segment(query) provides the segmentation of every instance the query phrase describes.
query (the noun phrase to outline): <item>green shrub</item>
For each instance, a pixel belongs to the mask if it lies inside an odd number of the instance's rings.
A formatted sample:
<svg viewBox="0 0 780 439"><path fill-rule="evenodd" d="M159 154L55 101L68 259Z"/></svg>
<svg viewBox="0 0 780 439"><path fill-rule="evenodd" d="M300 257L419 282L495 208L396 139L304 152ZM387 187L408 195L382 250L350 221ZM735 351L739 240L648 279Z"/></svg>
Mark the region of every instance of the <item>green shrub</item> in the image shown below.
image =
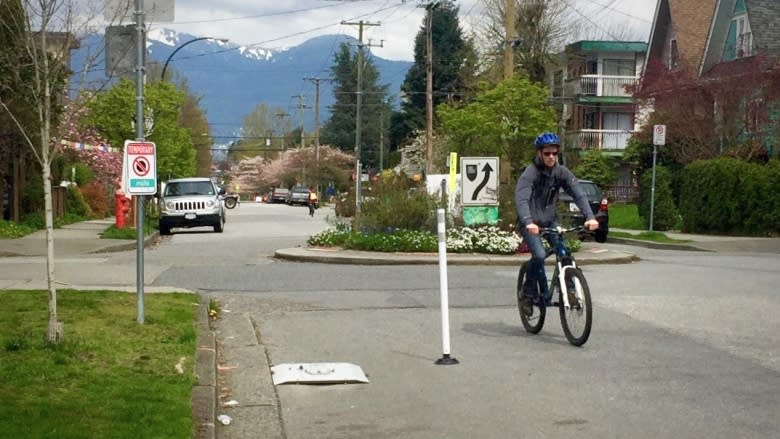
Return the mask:
<svg viewBox="0 0 780 439"><path fill-rule="evenodd" d="M31 228L35 230L40 230L45 228L45 218L43 212L37 212L24 215L20 218L20 226Z"/></svg>
<svg viewBox="0 0 780 439"><path fill-rule="evenodd" d="M680 202L684 231L702 233L760 235L774 234L780 232L780 220L777 213L780 209L780 165L775 159L767 164L751 163L732 158L719 158L712 160L703 160L692 163L684 169L681 187Z"/></svg>
<svg viewBox="0 0 780 439"><path fill-rule="evenodd" d="M18 238L32 233L36 231L37 229L25 224L17 223L12 221L8 221L0 219L0 239L11 238Z"/></svg>
<svg viewBox="0 0 780 439"><path fill-rule="evenodd" d="M372 190L364 193L364 200L361 206L360 228L362 232L391 231L399 229L412 230L435 230L437 199L429 194L415 183L404 176L389 175L385 177L374 185Z"/></svg>
<svg viewBox="0 0 780 439"><path fill-rule="evenodd" d="M671 185L672 177L670 172L664 166L656 166L655 192L653 214L653 229L661 231L673 229L677 224L679 219L679 215L675 205ZM652 171L647 171L642 176L640 180L640 196L639 213L646 223L650 225L650 218L652 191Z"/></svg>
<svg viewBox="0 0 780 439"><path fill-rule="evenodd" d="M78 187L74 185L71 185L66 188L65 207L65 212L77 216L86 217L91 214L90 209L81 192Z"/></svg>
<svg viewBox="0 0 780 439"><path fill-rule="evenodd" d="M87 165L83 163L76 163L72 165L72 169L75 169L75 182L79 187L83 187L91 183L95 180L95 174L93 170ZM69 174L69 179L72 178Z"/></svg>
<svg viewBox="0 0 780 439"><path fill-rule="evenodd" d="M603 154L598 150L589 150L581 156L579 164L573 169L573 173L579 178L585 180L590 180L597 184L600 188L605 188L614 183L617 177L617 174L611 158Z"/></svg>

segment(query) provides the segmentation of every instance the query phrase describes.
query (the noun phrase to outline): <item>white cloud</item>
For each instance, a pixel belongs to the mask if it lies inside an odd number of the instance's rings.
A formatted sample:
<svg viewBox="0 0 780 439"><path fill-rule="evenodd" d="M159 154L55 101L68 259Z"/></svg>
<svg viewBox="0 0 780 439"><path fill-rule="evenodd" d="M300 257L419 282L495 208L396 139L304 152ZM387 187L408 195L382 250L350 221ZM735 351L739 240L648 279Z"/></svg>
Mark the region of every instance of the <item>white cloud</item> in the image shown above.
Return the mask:
<svg viewBox="0 0 780 439"><path fill-rule="evenodd" d="M278 0L274 2L259 2L255 0L223 0L219 2L208 0L175 0L175 21L171 23L153 23L152 27L163 27L195 35L229 39L237 45L255 45L265 48L282 48L296 45L312 37L325 34L345 34L358 38L358 27L340 24L344 21L382 22L380 26L364 26L364 42L383 43L383 48L372 47L373 54L388 59L413 60L414 39L423 22L424 10L419 7L421 1L385 0ZM646 41L655 5L653 0L562 0L568 3L574 16L579 17L589 26L609 30L619 27L630 27ZM468 30L480 21L481 0L464 0L459 2L463 29Z"/></svg>

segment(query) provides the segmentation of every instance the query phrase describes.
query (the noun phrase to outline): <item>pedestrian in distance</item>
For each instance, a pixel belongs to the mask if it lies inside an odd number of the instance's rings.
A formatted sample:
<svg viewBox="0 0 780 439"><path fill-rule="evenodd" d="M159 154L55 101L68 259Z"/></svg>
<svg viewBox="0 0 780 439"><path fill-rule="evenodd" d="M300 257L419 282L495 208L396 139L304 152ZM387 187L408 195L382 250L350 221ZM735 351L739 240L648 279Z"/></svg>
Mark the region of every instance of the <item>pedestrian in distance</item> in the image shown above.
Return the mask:
<svg viewBox="0 0 780 439"><path fill-rule="evenodd" d="M533 161L518 178L515 191L515 202L518 215L518 228L531 253L529 268L523 287L525 297L535 297L537 293L537 285L546 285L547 281L544 266L545 250L540 235L540 228L558 226L558 220L556 208L559 190L563 188L572 198L586 219L584 226L587 230L595 230L600 226L589 205L587 198L580 188L577 179L569 169L558 163L560 140L556 133L544 132L537 137L534 143L536 153ZM556 243L550 242L551 247Z"/></svg>
<svg viewBox="0 0 780 439"><path fill-rule="evenodd" d="M309 190L308 201L309 215L313 217L315 209L319 208L318 207L318 197L316 189L313 185Z"/></svg>

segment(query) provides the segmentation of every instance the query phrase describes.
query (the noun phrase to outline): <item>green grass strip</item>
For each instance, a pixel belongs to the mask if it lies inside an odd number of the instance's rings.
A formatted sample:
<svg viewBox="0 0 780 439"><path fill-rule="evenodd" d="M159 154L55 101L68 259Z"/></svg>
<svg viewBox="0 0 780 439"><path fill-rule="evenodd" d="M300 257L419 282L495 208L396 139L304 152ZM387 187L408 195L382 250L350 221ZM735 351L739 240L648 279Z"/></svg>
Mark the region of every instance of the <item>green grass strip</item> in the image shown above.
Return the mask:
<svg viewBox="0 0 780 439"><path fill-rule="evenodd" d="M190 395L195 382L194 361L197 334L195 318L199 297L192 294L156 294L144 296L144 325L136 322L136 297L135 293L59 290L57 296L58 319L64 323L64 341L54 345L45 341L48 316L46 291L0 291L0 376L4 377L0 383L0 438L183 438L191 436L192 428ZM176 372L176 364L182 362L184 374Z"/></svg>

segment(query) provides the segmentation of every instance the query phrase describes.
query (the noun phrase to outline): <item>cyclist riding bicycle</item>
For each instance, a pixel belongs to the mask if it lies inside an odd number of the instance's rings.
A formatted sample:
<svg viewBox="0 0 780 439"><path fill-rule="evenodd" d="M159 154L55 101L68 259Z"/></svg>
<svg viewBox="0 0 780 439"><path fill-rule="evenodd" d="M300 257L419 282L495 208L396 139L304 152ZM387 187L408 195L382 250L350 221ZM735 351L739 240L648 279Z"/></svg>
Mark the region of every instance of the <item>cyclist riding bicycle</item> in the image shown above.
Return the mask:
<svg viewBox="0 0 780 439"><path fill-rule="evenodd" d="M577 179L569 169L557 163L557 158L560 146L560 139L555 133L545 132L536 137L535 143L536 155L532 164L527 167L517 180L515 192L515 202L518 215L518 228L531 253L529 268L523 287L524 296L534 298L537 293L537 285L546 285L547 281L544 269L545 250L540 237L540 227L555 227L558 223L556 207L559 189L563 188L572 198L586 219L584 225L587 230L595 230L600 226L591 209L584 193L580 190ZM553 235L547 238L553 246L553 240L558 238Z"/></svg>

